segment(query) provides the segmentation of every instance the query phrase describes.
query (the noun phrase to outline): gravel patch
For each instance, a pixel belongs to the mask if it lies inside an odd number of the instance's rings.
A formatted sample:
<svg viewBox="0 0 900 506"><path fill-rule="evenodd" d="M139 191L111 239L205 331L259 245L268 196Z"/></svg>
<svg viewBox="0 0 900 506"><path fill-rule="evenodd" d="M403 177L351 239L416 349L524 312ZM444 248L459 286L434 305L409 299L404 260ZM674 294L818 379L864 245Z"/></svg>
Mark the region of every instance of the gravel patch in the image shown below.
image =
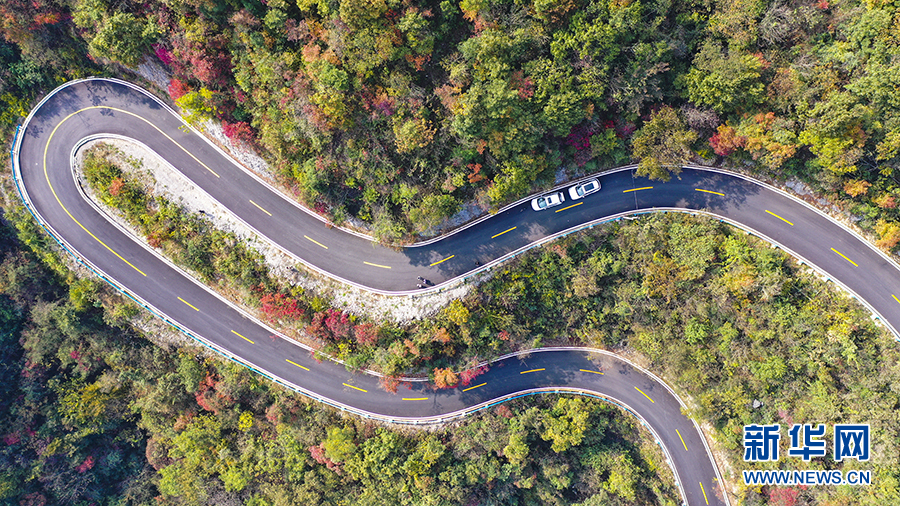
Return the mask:
<svg viewBox="0 0 900 506"><path fill-rule="evenodd" d="M138 65L136 69L131 69L141 76L154 84L163 91L167 90L171 78L170 74L166 68L156 57L147 55L143 58L142 62Z"/></svg>
<svg viewBox="0 0 900 506"><path fill-rule="evenodd" d="M438 225L423 232L418 239L420 240L432 238L449 232L470 222L482 217L489 212L490 207L487 201L480 201L476 199L462 204L460 210L452 216L446 219Z"/></svg>
<svg viewBox="0 0 900 506"><path fill-rule="evenodd" d="M832 214L841 214L841 209L826 199L818 196L815 193L807 184L800 181L792 179L784 182L784 187L794 193L794 195L806 201L814 204L820 209Z"/></svg>
<svg viewBox="0 0 900 506"><path fill-rule="evenodd" d="M250 170L271 184L275 184L276 176L264 159L255 153L247 146L242 143L235 143L226 135L220 123L216 121L207 119L195 126L212 139L216 143L227 150L230 155L246 168Z"/></svg>

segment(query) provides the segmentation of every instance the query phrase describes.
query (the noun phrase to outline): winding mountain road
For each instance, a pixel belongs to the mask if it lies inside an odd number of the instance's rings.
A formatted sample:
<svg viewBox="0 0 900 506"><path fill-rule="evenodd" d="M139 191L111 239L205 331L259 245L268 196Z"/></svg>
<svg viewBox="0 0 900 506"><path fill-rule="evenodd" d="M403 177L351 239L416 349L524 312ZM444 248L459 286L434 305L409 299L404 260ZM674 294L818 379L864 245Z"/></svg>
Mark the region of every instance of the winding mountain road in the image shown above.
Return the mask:
<svg viewBox="0 0 900 506"><path fill-rule="evenodd" d="M109 221L80 191L72 175L73 150L87 137L109 135L135 139L150 148L259 233L314 270L371 291L389 294L416 293L417 275L433 280L437 289L558 235L625 215L657 210L697 211L719 217L771 241L832 278L871 309L893 332L900 319L900 277L897 265L850 230L806 204L778 190L737 175L699 168L685 168L680 177L665 183L636 178L630 167L601 176L602 191L579 201L567 201L557 208L534 213L527 198L449 235L399 250L374 245L369 238L334 227L282 196L191 129L168 106L134 85L115 80L89 79L65 84L48 95L28 116L13 147L14 176L25 204L47 231L80 260L162 318L221 353L286 386L318 400L364 416L405 423L429 423L452 419L505 399L534 392L565 391L598 395L629 409L651 430L668 456L687 505L728 504L716 464L696 423L681 414L682 402L664 383L647 371L609 353L578 349L550 349L501 358L470 385L434 392L423 382L412 382L395 393L384 392L376 375L350 372L338 363L316 361L308 350L287 339L271 338L278 333L224 300Z"/></svg>

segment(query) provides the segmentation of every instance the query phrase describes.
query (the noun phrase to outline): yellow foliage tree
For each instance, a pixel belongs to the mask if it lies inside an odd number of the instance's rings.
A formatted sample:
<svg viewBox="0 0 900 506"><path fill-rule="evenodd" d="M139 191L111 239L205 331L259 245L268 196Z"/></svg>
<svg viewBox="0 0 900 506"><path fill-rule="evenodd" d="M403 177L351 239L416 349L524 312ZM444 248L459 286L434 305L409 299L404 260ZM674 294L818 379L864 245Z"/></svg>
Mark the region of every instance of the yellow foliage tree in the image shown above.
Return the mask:
<svg viewBox="0 0 900 506"><path fill-rule="evenodd" d="M436 387L442 389L453 388L458 382L458 375L449 368L435 368L433 372L434 378L434 383Z"/></svg>

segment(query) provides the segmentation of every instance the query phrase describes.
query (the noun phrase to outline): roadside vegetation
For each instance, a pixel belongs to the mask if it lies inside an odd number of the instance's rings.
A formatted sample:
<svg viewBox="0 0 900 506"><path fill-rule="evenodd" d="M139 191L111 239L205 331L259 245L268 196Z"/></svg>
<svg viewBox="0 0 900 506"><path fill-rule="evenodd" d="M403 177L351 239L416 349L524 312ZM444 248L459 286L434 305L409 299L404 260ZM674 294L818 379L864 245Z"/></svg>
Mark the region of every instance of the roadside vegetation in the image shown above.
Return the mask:
<svg viewBox="0 0 900 506"><path fill-rule="evenodd" d="M440 433L395 432L339 415L286 391L233 364L199 355L195 349L152 346L127 326L135 308L102 283L70 277L65 285L7 234L1 275L5 399L0 491L5 499L34 504L79 498L105 504L124 498L133 503L191 504L202 503L298 504L339 502L340 497L373 504L389 499L404 504L525 501L552 504L668 503L675 492L653 473L668 473L649 439L638 439L633 420L591 400L549 397L515 402ZM625 352L660 374L691 402L691 414L706 425L730 469L743 469L741 441L743 423L871 423L874 461L854 467L874 470L872 487L765 488L739 491L742 505L821 503L883 504L898 499L897 424L895 383L900 375L898 348L859 307L814 276L796 270L782 253L714 221L681 215L660 215L569 237L528 254L503 269L470 300L456 302L434 321L408 331L410 337L381 343L384 354L402 348L402 359L430 357L432 364L454 365L450 351L476 350L488 357L516 346L555 344L587 345ZM35 252L48 251L46 239L26 216L12 212L19 234ZM785 457L779 462L752 466L794 468L798 463ZM817 459L801 468L833 468L831 459ZM461 378L437 373L434 379L452 384Z"/></svg>
<svg viewBox="0 0 900 506"><path fill-rule="evenodd" d="M202 353L196 348L153 344L127 324L134 306L100 282L70 279L68 285L20 245L11 229L0 223L0 399L0 503L21 505L80 504L112 505L226 505L395 504L399 505L504 504L675 504L679 497L670 471L658 447L633 417L606 403L582 398L543 396L513 401L442 430L428 431L385 427L337 412L284 389L231 362Z"/></svg>
<svg viewBox="0 0 900 506"><path fill-rule="evenodd" d="M469 202L495 207L550 182L561 169L573 175L638 160L641 173L666 179L674 163L700 159L779 180L797 177L849 213L889 251L900 245L900 126L897 95L900 10L891 2L625 1L387 1L139 2L7 0L0 7L0 129L7 137L39 96L65 80L91 75L132 75L116 63L134 66L147 54L173 72L166 93L195 120L211 118L267 158L284 186L312 208L338 222L356 216L383 242L402 242L426 231ZM19 243L3 228L0 298L3 374L0 498L13 504L90 503L197 503L302 504L456 501L615 504L673 501L671 487L653 477L660 459L634 438L633 422L591 402L550 399L511 404L440 434L404 434L343 420L230 365L147 344L124 323L138 311L101 285L73 277L43 231L19 207L5 206ZM694 416L708 424L731 469L740 470L742 424L868 422L873 428L872 487L765 488L740 491L743 505L900 503L898 349L858 306L759 241L711 221L667 214L609 226L556 241L506 265L470 299L454 302L432 320L403 328L359 320L267 277L255 253L200 220L145 195L106 166L97 178L112 202L145 219L146 236L209 282L232 287L283 326L299 322L333 355L395 375L414 370L449 388L463 381L461 367L522 347L564 343L602 347L634 355L692 400ZM587 424L581 444L556 454L544 434L563 423ZM834 462L818 460L802 466L830 468ZM798 467L792 459L760 466Z"/></svg>
<svg viewBox="0 0 900 506"><path fill-rule="evenodd" d="M592 346L634 355L690 401L690 414L710 429L727 469L777 468L790 469L841 469L830 457L806 463L792 458L753 466L742 461L744 424L870 423L874 447L882 447L870 463L845 463L842 468L873 469L873 487L750 488L739 493L743 504L878 504L900 501L900 458L894 450L900 442L900 425L896 416L900 398L896 387L900 374L899 344L873 321L868 312L828 283L796 266L784 252L711 219L661 213L568 236L508 263L470 299L456 303L414 332L413 342L430 335L450 335L447 343L433 342L422 345L426 356L436 349L495 356L513 347L536 347L559 344Z"/></svg>
<svg viewBox="0 0 900 506"><path fill-rule="evenodd" d="M381 340L395 338L405 333L401 328L387 324L379 325L362 315L355 315L330 306L329 301L272 275L259 252L242 242L234 234L217 229L208 217L189 212L164 197L148 194L142 173L121 169L122 159L111 146L102 143L85 152L82 171L90 187L102 202L121 213L122 217L142 235L150 246L157 248L172 261L196 274L203 281L237 302L254 310L259 317L288 335L317 345L327 352L347 362L349 368L359 368L369 364ZM124 163L138 163L133 160Z"/></svg>
<svg viewBox="0 0 900 506"><path fill-rule="evenodd" d="M375 329L376 340L363 344L350 323L317 323L315 319L298 321L324 345L322 349L360 366L372 366L392 376L428 369L436 386L445 389L468 383L477 372L465 366L512 351L548 345L583 345L633 354L692 401L692 415L710 425L733 470L749 467L742 460L743 425L750 423L839 423L866 422L873 425L873 439L891 448L900 437L900 428L893 413L900 400L892 384L900 375L898 345L873 323L864 310L823 281L795 265L784 252L717 221L674 213L646 216L632 222L618 222L558 240L507 263L468 299L454 301L431 320L391 330ZM900 461L891 453L873 464L877 482L881 484L877 497L894 496ZM864 503L868 488L855 488L856 492L840 490L835 497ZM822 501L829 493L811 489L798 495ZM749 504L767 497L747 490ZM829 469L836 464L821 459L811 465ZM140 217L141 223L156 223L153 217ZM259 266L233 269L253 271Z"/></svg>

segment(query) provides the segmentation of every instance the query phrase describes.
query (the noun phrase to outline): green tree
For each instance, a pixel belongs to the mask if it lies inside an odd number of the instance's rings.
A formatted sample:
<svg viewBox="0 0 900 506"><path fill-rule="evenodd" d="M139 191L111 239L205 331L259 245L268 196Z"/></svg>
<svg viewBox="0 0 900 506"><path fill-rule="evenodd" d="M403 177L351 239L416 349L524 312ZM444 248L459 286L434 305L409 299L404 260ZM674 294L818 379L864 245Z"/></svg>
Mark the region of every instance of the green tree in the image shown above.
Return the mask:
<svg viewBox="0 0 900 506"><path fill-rule="evenodd" d="M445 315L454 323L460 326L466 325L470 316L470 310L458 299L454 299L444 310Z"/></svg>
<svg viewBox="0 0 900 506"><path fill-rule="evenodd" d="M458 80L472 83L456 99L451 125L452 131L466 140L472 145L479 141L483 143L491 153L502 159L510 159L521 153L529 152L536 147L541 131L530 101L523 99L519 90L510 85L514 68L534 41L535 32L527 30L519 30L512 33L496 28L490 28L483 31L480 36L468 39L459 45L459 50L465 62L459 65L459 70L451 70L451 80L455 73L466 73L468 76L459 76Z"/></svg>
<svg viewBox="0 0 900 506"><path fill-rule="evenodd" d="M522 427L518 426L510 429L508 444L503 449L503 455L508 459L511 464L518 467L524 465L529 454L529 447L526 438L526 433Z"/></svg>
<svg viewBox="0 0 900 506"><path fill-rule="evenodd" d="M737 50L725 50L718 43L707 40L694 58L692 68L681 77L680 81L686 89L688 99L695 104L709 106L720 113L730 113L741 108L749 108L761 102L764 98L765 87L761 79L762 64L757 56Z"/></svg>
<svg viewBox="0 0 900 506"><path fill-rule="evenodd" d="M678 175L681 170L681 165L692 156L690 145L697 139L697 134L687 128L678 114L672 107L664 106L652 115L650 120L639 130L635 134L633 138L633 146L634 156L640 159L636 173L640 176L646 176L654 179L669 180L672 174Z"/></svg>
<svg viewBox="0 0 900 506"><path fill-rule="evenodd" d="M846 89L855 95L867 101L877 111L882 111L886 116L894 111L900 110L900 98L893 85L900 81L900 62L893 62L889 65L875 61L871 61L866 65L865 74L859 76L846 86Z"/></svg>
<svg viewBox="0 0 900 506"><path fill-rule="evenodd" d="M488 195L494 204L500 204L512 197L524 194L530 189L535 180L547 167L546 161L543 156L534 156L523 154L501 164L499 173L494 179L494 183L488 190Z"/></svg>
<svg viewBox="0 0 900 506"><path fill-rule="evenodd" d="M394 1L388 2L384 0L340 0L338 11L340 18L352 28L357 29L363 28L369 25L382 16L391 7L397 6L397 2ZM298 0L298 5L302 2L301 8L307 7L306 0Z"/></svg>
<svg viewBox="0 0 900 506"><path fill-rule="evenodd" d="M417 444L415 449L403 464L403 468L410 477L416 478L424 476L430 472L432 468L446 452L445 446L432 434L428 434Z"/></svg>
<svg viewBox="0 0 900 506"><path fill-rule="evenodd" d="M359 480L365 480L368 476L381 480L390 480L401 472L402 456L405 450L403 438L395 432L379 428L374 437L368 438L360 444L359 451L345 457L345 468L351 476Z"/></svg>
<svg viewBox="0 0 900 506"><path fill-rule="evenodd" d="M544 122L556 136L565 136L570 132L573 126L585 118L586 109L582 106L580 99L577 94L571 91L565 91L552 94L543 109Z"/></svg>
<svg viewBox="0 0 900 506"><path fill-rule="evenodd" d="M588 427L588 419L591 414L583 400L576 398L562 397L557 402L553 409L543 418L541 436L545 441L551 441L551 449L558 453L565 451L572 446L580 444Z"/></svg>
<svg viewBox="0 0 900 506"><path fill-rule="evenodd" d="M104 392L99 383L83 384L77 382L66 386L60 391L60 414L65 423L72 427L88 425L98 427L104 422L112 396L109 392Z"/></svg>
<svg viewBox="0 0 900 506"><path fill-rule="evenodd" d="M716 0L713 12L708 21L708 30L714 34L722 36L736 47L746 47L754 43L757 37L759 19L764 13L767 3L759 0Z"/></svg>
<svg viewBox="0 0 900 506"><path fill-rule="evenodd" d="M818 157L818 163L827 170L836 174L845 174L856 170L856 164L863 155L863 149L868 136L865 128L872 119L872 110L869 106L862 104L856 96L848 92L841 91L829 94L810 111L805 127L799 134L799 142L809 145L810 151Z"/></svg>
<svg viewBox="0 0 900 506"><path fill-rule="evenodd" d="M185 390L189 393L193 393L197 391L201 382L205 376L205 372L194 356L184 352L178 353L177 371L184 385Z"/></svg>
<svg viewBox="0 0 900 506"><path fill-rule="evenodd" d="M432 53L435 41L435 37L430 33L428 21L424 15L416 7L408 8L404 15L396 25L406 36L408 46L415 52L419 54L429 55Z"/></svg>
<svg viewBox="0 0 900 506"><path fill-rule="evenodd" d="M617 454L613 459L609 466L609 476L603 485L604 489L621 497L628 501L636 501L636 490L640 476L640 470L632 461L630 457L624 454Z"/></svg>
<svg viewBox="0 0 900 506"><path fill-rule="evenodd" d="M327 431L327 435L326 439L323 443L326 457L335 462L342 463L345 459L356 451L356 446L354 442L354 432L352 428L336 427L329 427Z"/></svg>
<svg viewBox="0 0 900 506"><path fill-rule="evenodd" d="M97 293L97 282L91 279L85 279L75 280L69 287L69 297L76 310L82 311L95 304Z"/></svg>
<svg viewBox="0 0 900 506"><path fill-rule="evenodd" d="M118 12L107 18L89 44L90 51L93 55L113 60L129 66L137 66L148 46L158 38L160 34L154 20L140 20L130 13Z"/></svg>
<svg viewBox="0 0 900 506"><path fill-rule="evenodd" d="M428 120L422 117L406 118L400 114L394 116L393 125L393 130L398 153L407 153L416 149L424 148L431 144L435 131Z"/></svg>
<svg viewBox="0 0 900 506"><path fill-rule="evenodd" d="M168 456L174 460L173 464L164 467L160 472L159 490L165 495L177 496L194 503L203 502L207 495L204 481L217 474L221 467L220 456L225 455L229 447L228 442L223 436L221 421L211 416L200 416L195 418L179 433L172 438Z"/></svg>
<svg viewBox="0 0 900 506"><path fill-rule="evenodd" d="M637 118L646 104L656 103L663 99L666 86L665 79L670 69L673 49L670 42L660 41L655 43L643 42L635 45L630 49L633 56L613 78L610 84L610 91L611 97L630 118Z"/></svg>
<svg viewBox="0 0 900 506"><path fill-rule="evenodd" d="M410 209L408 213L409 219L417 231L422 232L426 231L438 225L444 220L458 211L460 205L457 199L453 195L439 194L431 194L425 196L419 205Z"/></svg>
<svg viewBox="0 0 900 506"><path fill-rule="evenodd" d="M76 26L82 29L85 29L91 32L96 32L102 25L107 16L107 3L103 0L80 0L75 3L73 10L73 20Z"/></svg>
<svg viewBox="0 0 900 506"><path fill-rule="evenodd" d="M214 92L204 87L199 90L189 92L176 100L176 102L182 109L185 115L187 121L192 123L212 118L216 112L216 107L213 101L214 97Z"/></svg>

